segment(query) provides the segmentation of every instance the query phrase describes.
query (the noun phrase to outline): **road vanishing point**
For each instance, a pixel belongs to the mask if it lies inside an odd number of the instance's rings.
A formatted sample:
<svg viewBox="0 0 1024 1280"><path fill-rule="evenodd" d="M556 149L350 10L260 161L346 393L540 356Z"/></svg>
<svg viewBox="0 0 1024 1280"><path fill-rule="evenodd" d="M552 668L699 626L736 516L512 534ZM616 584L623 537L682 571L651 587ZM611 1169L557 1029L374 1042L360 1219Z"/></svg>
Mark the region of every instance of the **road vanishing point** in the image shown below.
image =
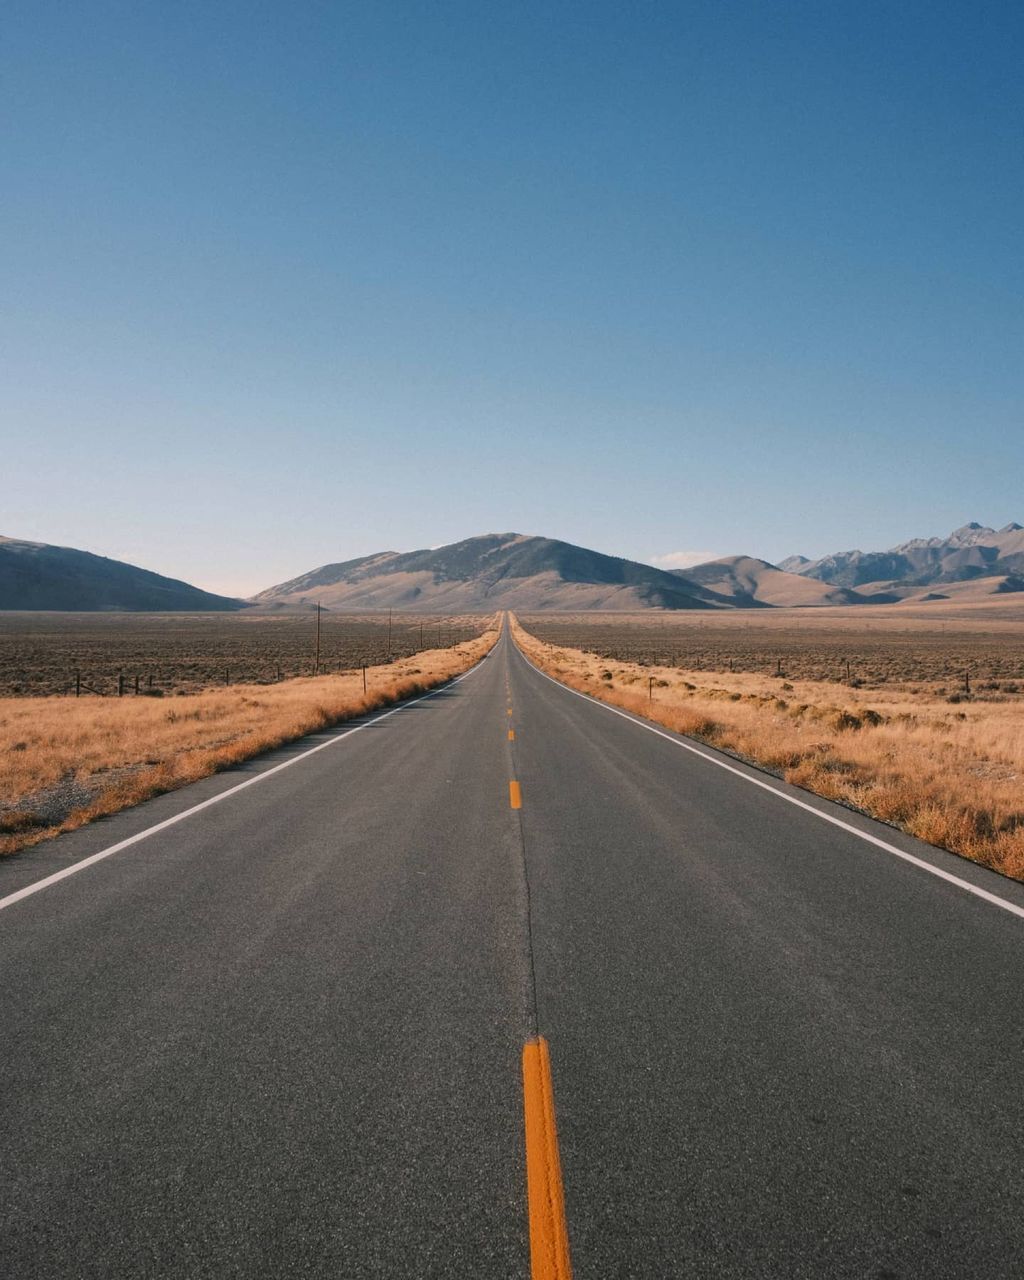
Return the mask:
<svg viewBox="0 0 1024 1280"><path fill-rule="evenodd" d="M6 1280L96 1277L453 1277L549 1280L632 1277L1012 1277L1024 1275L1021 1070L1024 1029L1024 888L562 686L529 665L505 626L492 654L463 677L402 707L324 732L48 843L0 866L0 1275Z"/></svg>

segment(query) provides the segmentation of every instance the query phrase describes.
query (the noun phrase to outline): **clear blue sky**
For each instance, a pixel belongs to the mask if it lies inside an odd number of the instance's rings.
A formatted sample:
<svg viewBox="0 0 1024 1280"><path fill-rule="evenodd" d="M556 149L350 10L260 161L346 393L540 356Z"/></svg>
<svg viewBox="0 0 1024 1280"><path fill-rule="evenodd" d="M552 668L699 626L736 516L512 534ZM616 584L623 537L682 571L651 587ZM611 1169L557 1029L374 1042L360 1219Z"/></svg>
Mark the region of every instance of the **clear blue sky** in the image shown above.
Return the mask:
<svg viewBox="0 0 1024 1280"><path fill-rule="evenodd" d="M966 520L1023 521L1024 8L1018 3L465 3L6 2L0 21L0 265L0 533L95 549L227 592L248 592L331 560L507 529L546 534L641 560L681 552L811 555L946 531Z"/></svg>

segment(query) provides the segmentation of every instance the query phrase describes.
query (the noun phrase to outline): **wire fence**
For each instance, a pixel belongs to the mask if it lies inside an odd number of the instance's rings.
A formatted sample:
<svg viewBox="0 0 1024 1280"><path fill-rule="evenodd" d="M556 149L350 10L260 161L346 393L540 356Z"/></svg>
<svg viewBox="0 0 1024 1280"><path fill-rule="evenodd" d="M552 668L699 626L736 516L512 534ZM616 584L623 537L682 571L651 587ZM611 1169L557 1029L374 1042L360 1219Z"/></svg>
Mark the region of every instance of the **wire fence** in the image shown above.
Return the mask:
<svg viewBox="0 0 1024 1280"><path fill-rule="evenodd" d="M62 615L63 625L44 621L32 630L6 631L0 621L0 696L163 697L240 684L268 685L300 677L339 675L409 659L424 649L450 648L479 635L484 627L443 620L354 622L324 614L318 650L313 618L306 614L301 624L222 621L215 625L194 625L171 619L162 633L151 618L145 624L117 616L98 626L94 615L78 629L71 615Z"/></svg>

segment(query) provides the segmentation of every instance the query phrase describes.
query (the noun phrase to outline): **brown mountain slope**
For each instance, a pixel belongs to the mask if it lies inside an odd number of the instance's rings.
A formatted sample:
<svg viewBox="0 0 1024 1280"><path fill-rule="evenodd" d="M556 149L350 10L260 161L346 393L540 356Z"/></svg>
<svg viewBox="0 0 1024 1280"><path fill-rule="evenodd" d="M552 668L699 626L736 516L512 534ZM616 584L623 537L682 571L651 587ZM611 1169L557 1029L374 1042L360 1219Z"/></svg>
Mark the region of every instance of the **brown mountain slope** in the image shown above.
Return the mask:
<svg viewBox="0 0 1024 1280"><path fill-rule="evenodd" d="M730 600L737 607L818 607L864 603L866 598L855 591L782 570L768 562L750 556L729 556L675 572L681 577L694 582Z"/></svg>
<svg viewBox="0 0 1024 1280"><path fill-rule="evenodd" d="M80 550L0 536L0 610L157 612L168 611L199 612L243 609L244 601L216 595L180 581L122 562Z"/></svg>
<svg viewBox="0 0 1024 1280"><path fill-rule="evenodd" d="M255 603L318 601L331 609L358 610L390 607L437 612L462 612L508 608L522 611L567 610L705 609L730 606L732 601L671 572L546 538L509 533L484 535L442 547L406 553L387 552L322 567L254 596Z"/></svg>

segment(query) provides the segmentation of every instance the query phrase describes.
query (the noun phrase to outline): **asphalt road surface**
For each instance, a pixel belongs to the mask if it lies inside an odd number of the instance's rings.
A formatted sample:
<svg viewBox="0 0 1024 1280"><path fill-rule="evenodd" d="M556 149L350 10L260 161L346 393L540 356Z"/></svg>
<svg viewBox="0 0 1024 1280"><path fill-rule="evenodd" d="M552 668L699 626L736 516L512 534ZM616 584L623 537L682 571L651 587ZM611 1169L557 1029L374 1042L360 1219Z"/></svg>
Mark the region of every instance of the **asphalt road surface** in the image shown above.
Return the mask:
<svg viewBox="0 0 1024 1280"><path fill-rule="evenodd" d="M565 1233L577 1277L1024 1277L1024 964L1024 891L1003 879L577 695L532 669L505 634L486 662L449 687L353 730L345 725L0 863L0 1275L6 1280L91 1277L563 1277Z"/></svg>

